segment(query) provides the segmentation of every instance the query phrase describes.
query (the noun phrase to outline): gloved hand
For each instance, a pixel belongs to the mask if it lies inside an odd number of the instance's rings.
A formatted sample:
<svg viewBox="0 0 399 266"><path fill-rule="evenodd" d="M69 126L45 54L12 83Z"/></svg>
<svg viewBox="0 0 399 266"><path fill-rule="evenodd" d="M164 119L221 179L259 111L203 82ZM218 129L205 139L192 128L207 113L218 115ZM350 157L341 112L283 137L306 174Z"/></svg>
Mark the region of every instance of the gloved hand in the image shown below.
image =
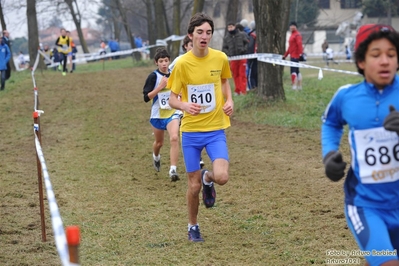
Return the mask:
<svg viewBox="0 0 399 266"><path fill-rule="evenodd" d="M335 182L340 180L345 175L345 171L344 171L347 164L347 163L343 161L342 155L340 152L336 151L331 151L324 157L323 161L325 168L325 172L327 177L331 180Z"/></svg>
<svg viewBox="0 0 399 266"><path fill-rule="evenodd" d="M285 60L285 57L283 55L282 60Z"/></svg>
<svg viewBox="0 0 399 266"><path fill-rule="evenodd" d="M390 105L389 109L390 111L389 115L384 119L384 121L383 125L386 130L396 132L399 136L399 112L395 110L394 106Z"/></svg>

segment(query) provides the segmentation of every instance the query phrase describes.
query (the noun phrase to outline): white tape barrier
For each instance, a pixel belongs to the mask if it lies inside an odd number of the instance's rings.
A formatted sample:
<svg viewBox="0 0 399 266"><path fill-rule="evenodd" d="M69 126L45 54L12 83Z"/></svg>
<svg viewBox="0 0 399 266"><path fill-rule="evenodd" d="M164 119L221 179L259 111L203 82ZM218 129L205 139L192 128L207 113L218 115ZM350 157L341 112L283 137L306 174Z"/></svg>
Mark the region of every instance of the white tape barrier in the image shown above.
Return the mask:
<svg viewBox="0 0 399 266"><path fill-rule="evenodd" d="M95 53L81 54L76 54L76 58L71 62L76 63L86 63L89 61L95 61L111 57L127 55L130 55L135 52L140 52L144 53L146 50L155 47L165 46L163 45L165 44L161 43L160 44L150 45L145 47L137 48L115 52L108 53L100 55L100 53L99 52ZM53 60L48 57L43 51L39 50L38 51L44 58L46 64L51 64L46 67L50 67L49 68L58 66L61 63L57 62L53 62Z"/></svg>
<svg viewBox="0 0 399 266"><path fill-rule="evenodd" d="M47 194L47 198L50 211L52 225L55 241L56 246L63 266L70 266L69 258L69 254L67 242L62 220L59 211L55 196L47 169L46 163L43 154L41 146L36 133L38 129L38 125L34 125L34 130L36 150L41 166L44 180Z"/></svg>
<svg viewBox="0 0 399 266"><path fill-rule="evenodd" d="M231 60L252 59L257 58L258 61L268 63L275 65L279 65L292 67L305 68L315 69L319 70L318 77L320 81L323 77L323 70L347 74L356 75L360 75L358 72L342 70L338 69L332 69L324 67L319 67L306 64L302 63L293 62L288 60L283 60L281 55L277 54L273 54L262 53L258 54L250 54L246 55L234 56L228 58L231 62Z"/></svg>

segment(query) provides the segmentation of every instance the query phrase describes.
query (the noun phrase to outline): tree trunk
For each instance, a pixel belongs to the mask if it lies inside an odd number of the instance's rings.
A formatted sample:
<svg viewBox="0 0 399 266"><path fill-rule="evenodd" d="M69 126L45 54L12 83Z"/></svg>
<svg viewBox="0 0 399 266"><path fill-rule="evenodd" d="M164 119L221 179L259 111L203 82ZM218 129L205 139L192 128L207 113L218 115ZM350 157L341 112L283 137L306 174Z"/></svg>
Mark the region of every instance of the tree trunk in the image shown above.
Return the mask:
<svg viewBox="0 0 399 266"><path fill-rule="evenodd" d="M225 23L227 29L227 24L230 22L236 23L238 19L238 12L239 0L229 0L228 2L227 13L225 17L226 19Z"/></svg>
<svg viewBox="0 0 399 266"><path fill-rule="evenodd" d="M69 9L75 25L79 37L80 43L82 47L84 53L90 53L85 39L81 28L81 15L77 5L76 0L65 0L66 3ZM76 9L76 13L73 5L75 2Z"/></svg>
<svg viewBox="0 0 399 266"><path fill-rule="evenodd" d="M37 16L36 9L36 0L26 0L27 4L27 17L28 31L29 53L30 61L30 65L31 67L35 63L36 57L38 53L39 45ZM39 59L39 63L38 67L43 68L44 68L44 61Z"/></svg>
<svg viewBox="0 0 399 266"><path fill-rule="evenodd" d="M126 33L132 49L136 48L135 44L130 27L127 20L126 11L123 6L120 0L115 0L118 9L120 14L121 14L122 22L124 26ZM134 56L137 61L141 60L141 53L139 52L134 52Z"/></svg>
<svg viewBox="0 0 399 266"><path fill-rule="evenodd" d="M153 23L155 20L155 16L154 5L152 0L146 0L145 4L146 4L147 21L147 25L148 37L150 44L154 44L156 41L156 27L155 23ZM150 52L150 58L153 58L155 53L155 49L151 47Z"/></svg>
<svg viewBox="0 0 399 266"><path fill-rule="evenodd" d="M118 12L118 9L116 8L117 4L116 5L115 1L112 1L110 5L110 7L112 15L112 21L114 29L114 38L120 41L120 32L121 34L120 23L118 17L120 16Z"/></svg>
<svg viewBox="0 0 399 266"><path fill-rule="evenodd" d="M181 0L174 0L173 13L173 30L174 34L178 35L182 34L180 32L180 23L181 25L180 16L181 4ZM172 45L171 58L175 58L179 55L180 47L180 41L174 41Z"/></svg>
<svg viewBox="0 0 399 266"><path fill-rule="evenodd" d="M257 41L258 47L257 53L265 53L284 54L285 50L286 34L288 26L288 22L290 7L290 1L272 0L267 1L257 0L253 0L254 11L254 15L256 23ZM258 62L258 96L268 100L285 100L285 94L283 84L283 76L284 66L274 66L268 63Z"/></svg>
<svg viewBox="0 0 399 266"><path fill-rule="evenodd" d="M155 22L157 31L157 35L156 35L159 39L163 39L167 37L168 37L167 28L167 21L164 15L164 9L163 0L155 0Z"/></svg>
<svg viewBox="0 0 399 266"><path fill-rule="evenodd" d="M226 18L225 23L225 35L227 32L227 27L230 22L236 23L237 20L238 8L239 1L237 0L229 0L228 3L227 12L225 18ZM223 41L223 47L224 45L224 39Z"/></svg>
<svg viewBox="0 0 399 266"><path fill-rule="evenodd" d="M6 24L4 18L4 14L2 9L1 0L0 3L0 19L1 25L3 30L5 30L7 29ZM10 49L11 56L10 61L9 60L10 66L12 71L15 71L16 69L13 58L12 48L10 44L9 50Z"/></svg>
<svg viewBox="0 0 399 266"><path fill-rule="evenodd" d="M201 12L203 11L205 0L194 0L193 10L192 11L192 15L197 14L195 13Z"/></svg>

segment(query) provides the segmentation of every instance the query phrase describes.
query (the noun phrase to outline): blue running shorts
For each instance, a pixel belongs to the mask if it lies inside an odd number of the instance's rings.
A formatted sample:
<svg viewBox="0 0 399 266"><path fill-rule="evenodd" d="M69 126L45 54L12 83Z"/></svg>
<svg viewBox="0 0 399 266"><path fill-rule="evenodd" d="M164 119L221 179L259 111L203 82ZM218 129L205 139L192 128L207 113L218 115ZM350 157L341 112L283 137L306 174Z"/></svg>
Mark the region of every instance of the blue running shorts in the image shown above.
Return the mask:
<svg viewBox="0 0 399 266"><path fill-rule="evenodd" d="M151 118L150 121L151 125L156 128L160 130L167 130L167 126L169 123L170 122L175 119L180 119L179 114L174 113L171 117L165 119L157 118Z"/></svg>
<svg viewBox="0 0 399 266"><path fill-rule="evenodd" d="M365 258L370 265L380 265L390 260L397 260L398 258L397 250L399 250L399 209L390 210L386 210L353 206L354 205L345 205L345 213L348 226L354 235L360 249L365 254Z"/></svg>
<svg viewBox="0 0 399 266"><path fill-rule="evenodd" d="M184 160L187 172L194 172L200 169L200 163L201 151L205 148L208 155L212 162L216 159L222 159L229 160L228 153L225 131L223 130L216 130L218 131L202 132L182 132L182 137L181 143L183 155Z"/></svg>

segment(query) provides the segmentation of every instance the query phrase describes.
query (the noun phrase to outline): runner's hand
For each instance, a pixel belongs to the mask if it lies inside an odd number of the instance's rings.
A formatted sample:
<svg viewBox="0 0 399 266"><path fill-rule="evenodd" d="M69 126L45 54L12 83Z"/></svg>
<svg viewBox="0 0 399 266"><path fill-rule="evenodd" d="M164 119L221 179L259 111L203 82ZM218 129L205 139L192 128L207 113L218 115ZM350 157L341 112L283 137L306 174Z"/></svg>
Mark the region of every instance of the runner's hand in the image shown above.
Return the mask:
<svg viewBox="0 0 399 266"><path fill-rule="evenodd" d="M233 101L226 101L223 107L224 114L225 113L227 116L231 116L233 113L234 105Z"/></svg>
<svg viewBox="0 0 399 266"><path fill-rule="evenodd" d="M390 111L389 115L385 118L383 125L386 130L396 132L399 136L399 112L395 110L395 107L391 105L390 105L389 109Z"/></svg>
<svg viewBox="0 0 399 266"><path fill-rule="evenodd" d="M184 111L192 115L198 115L200 113L201 109L201 105L197 103L185 103L184 107Z"/></svg>
<svg viewBox="0 0 399 266"><path fill-rule="evenodd" d="M324 157L323 162L324 163L326 176L331 180L335 182L340 180L345 174L345 170L344 172L347 163L343 161L342 155L340 152L336 151L331 151Z"/></svg>

